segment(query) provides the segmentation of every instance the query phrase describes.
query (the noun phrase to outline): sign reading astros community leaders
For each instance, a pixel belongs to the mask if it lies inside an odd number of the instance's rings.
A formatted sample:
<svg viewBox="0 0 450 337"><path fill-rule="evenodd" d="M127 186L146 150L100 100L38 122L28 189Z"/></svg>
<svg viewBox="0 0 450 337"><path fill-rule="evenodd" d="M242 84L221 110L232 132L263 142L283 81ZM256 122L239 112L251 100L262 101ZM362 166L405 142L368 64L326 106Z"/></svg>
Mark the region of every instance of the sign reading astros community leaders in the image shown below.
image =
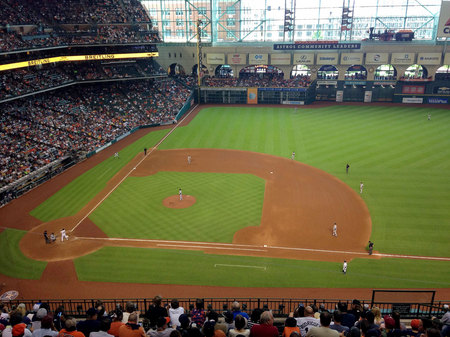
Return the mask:
<svg viewBox="0 0 450 337"><path fill-rule="evenodd" d="M149 53L137 53L115 54L108 54L86 55L61 56L57 57L48 58L12 63L0 65L0 71L2 71L21 68L35 66L45 64L63 62L83 61L100 60L122 59L135 58L144 58L157 57L159 56L158 52L153 52Z"/></svg>
<svg viewBox="0 0 450 337"><path fill-rule="evenodd" d="M274 50L303 50L332 49L330 50L337 49L361 49L361 43L313 43L315 44L309 43L297 43L295 44L274 44Z"/></svg>

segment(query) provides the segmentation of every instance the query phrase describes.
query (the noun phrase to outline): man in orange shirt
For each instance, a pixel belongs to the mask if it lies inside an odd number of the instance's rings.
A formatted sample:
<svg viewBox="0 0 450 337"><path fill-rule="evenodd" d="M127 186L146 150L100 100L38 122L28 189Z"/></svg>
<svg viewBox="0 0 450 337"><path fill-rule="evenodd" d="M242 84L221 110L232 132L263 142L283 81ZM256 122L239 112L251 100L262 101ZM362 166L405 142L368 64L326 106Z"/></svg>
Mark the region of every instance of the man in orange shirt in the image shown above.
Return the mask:
<svg viewBox="0 0 450 337"><path fill-rule="evenodd" d="M145 331L144 330L141 326L137 324L138 317L138 313L134 312L129 315L128 321L129 322L124 325L122 325L119 329L119 337L146 337Z"/></svg>
<svg viewBox="0 0 450 337"><path fill-rule="evenodd" d="M76 325L77 323L75 318L70 317L66 319L65 324L65 329L62 329L59 333L58 337L85 337L85 335L81 332L76 330Z"/></svg>

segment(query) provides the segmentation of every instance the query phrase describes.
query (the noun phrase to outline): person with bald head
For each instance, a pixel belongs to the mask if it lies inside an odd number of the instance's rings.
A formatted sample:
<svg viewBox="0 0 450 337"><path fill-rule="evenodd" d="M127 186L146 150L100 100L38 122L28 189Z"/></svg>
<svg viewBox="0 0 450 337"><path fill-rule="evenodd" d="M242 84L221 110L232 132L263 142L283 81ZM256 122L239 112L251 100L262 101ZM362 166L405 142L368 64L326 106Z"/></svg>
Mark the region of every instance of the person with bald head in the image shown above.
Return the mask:
<svg viewBox="0 0 450 337"><path fill-rule="evenodd" d="M301 337L306 337L307 332L313 327L320 327L320 320L314 317L314 311L311 306L306 306L304 312L305 317L300 317L296 318L297 322L297 326L299 327L301 333Z"/></svg>
<svg viewBox="0 0 450 337"><path fill-rule="evenodd" d="M279 336L278 329L273 325L274 319L272 313L269 311L264 311L261 315L260 320L260 324L257 324L253 325L250 331L250 337L277 337Z"/></svg>

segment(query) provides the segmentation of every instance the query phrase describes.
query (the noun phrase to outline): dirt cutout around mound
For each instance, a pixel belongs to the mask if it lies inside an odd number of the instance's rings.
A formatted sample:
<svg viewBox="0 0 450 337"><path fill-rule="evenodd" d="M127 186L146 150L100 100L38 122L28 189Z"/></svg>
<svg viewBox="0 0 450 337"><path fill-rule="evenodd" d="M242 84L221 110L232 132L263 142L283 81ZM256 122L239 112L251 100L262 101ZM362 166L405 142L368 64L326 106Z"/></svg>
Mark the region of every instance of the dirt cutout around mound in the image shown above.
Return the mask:
<svg viewBox="0 0 450 337"><path fill-rule="evenodd" d="M181 209L190 207L195 204L196 200L197 199L193 196L189 195L183 195L181 201L179 195L173 195L166 198L162 202L164 206L168 208Z"/></svg>

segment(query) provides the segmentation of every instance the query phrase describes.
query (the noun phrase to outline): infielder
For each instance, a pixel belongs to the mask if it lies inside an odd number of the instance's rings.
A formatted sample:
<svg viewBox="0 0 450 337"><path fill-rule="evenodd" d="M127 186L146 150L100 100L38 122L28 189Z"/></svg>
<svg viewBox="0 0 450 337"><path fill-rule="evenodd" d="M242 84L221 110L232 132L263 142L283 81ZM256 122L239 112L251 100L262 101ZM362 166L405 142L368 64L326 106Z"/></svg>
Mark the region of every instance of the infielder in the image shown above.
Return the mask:
<svg viewBox="0 0 450 337"><path fill-rule="evenodd" d="M191 156L189 155L188 154L187 159L188 165L192 164L191 163Z"/></svg>
<svg viewBox="0 0 450 337"><path fill-rule="evenodd" d="M360 194L364 193L363 192L364 185L363 182L360 182Z"/></svg>
<svg viewBox="0 0 450 337"><path fill-rule="evenodd" d="M295 158L295 153L293 150L291 157L292 160L296 159Z"/></svg>
<svg viewBox="0 0 450 337"><path fill-rule="evenodd" d="M347 270L347 263L345 259L343 265L342 270L343 274L346 274Z"/></svg>
<svg viewBox="0 0 450 337"><path fill-rule="evenodd" d="M336 237L337 237L337 226L336 221L333 226L332 235Z"/></svg>
<svg viewBox="0 0 450 337"><path fill-rule="evenodd" d="M61 235L61 241L64 241L64 239L68 240L69 238L70 237L66 234L66 230L64 228L60 231Z"/></svg>
<svg viewBox="0 0 450 337"><path fill-rule="evenodd" d="M182 201L183 199L182 193L182 189L180 187L179 190L179 200Z"/></svg>
<svg viewBox="0 0 450 337"><path fill-rule="evenodd" d="M119 153L117 152L115 152L114 157L115 159L119 159Z"/></svg>

